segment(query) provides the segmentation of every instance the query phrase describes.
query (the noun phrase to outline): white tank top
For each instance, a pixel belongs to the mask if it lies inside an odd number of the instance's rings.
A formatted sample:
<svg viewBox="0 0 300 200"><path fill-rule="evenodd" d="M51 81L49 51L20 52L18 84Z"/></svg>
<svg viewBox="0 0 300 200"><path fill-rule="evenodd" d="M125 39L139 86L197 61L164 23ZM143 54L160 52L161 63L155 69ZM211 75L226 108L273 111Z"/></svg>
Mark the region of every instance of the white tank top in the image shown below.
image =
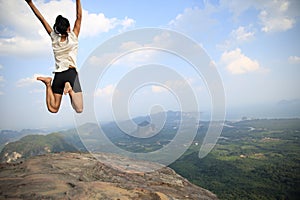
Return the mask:
<svg viewBox="0 0 300 200"><path fill-rule="evenodd" d="M67 38L65 41L61 42L61 36L53 31L50 34L52 41L52 46L54 54L55 60L55 69L54 73L56 72L60 72L65 71L69 69L69 66L77 67L77 61L78 43L78 39L74 32L72 31L69 33Z"/></svg>

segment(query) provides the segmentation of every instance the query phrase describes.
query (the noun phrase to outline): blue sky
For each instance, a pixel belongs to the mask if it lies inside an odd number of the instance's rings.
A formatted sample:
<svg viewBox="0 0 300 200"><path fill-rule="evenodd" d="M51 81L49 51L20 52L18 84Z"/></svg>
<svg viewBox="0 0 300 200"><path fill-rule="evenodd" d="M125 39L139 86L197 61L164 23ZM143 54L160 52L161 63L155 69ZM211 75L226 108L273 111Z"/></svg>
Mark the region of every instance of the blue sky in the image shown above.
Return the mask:
<svg viewBox="0 0 300 200"><path fill-rule="evenodd" d="M81 2L84 10L82 28L79 39L80 45L78 57L78 69L80 69L93 51L105 41L116 35L132 30L149 27L170 29L185 35L202 46L215 64L222 79L226 97L226 106L228 118L238 118L242 116L257 117L287 117L300 116L300 92L299 88L300 82L300 40L299 36L300 32L299 18L300 2L296 0L245 1L215 0L183 0L145 1L131 0L115 1L94 0ZM62 107L58 114L48 114L45 103L44 84L34 80L36 76L43 75L52 76L54 62L50 39L25 2L21 0L0 0L0 104L1 112L0 129L44 128L72 126L74 122L73 111L70 105L68 96L63 98ZM133 101L129 106L133 116L145 113L148 107L144 105L165 104L166 109L179 109L172 95L166 93L162 87L154 86L148 86L134 94ZM95 92L96 108L103 113L101 120L111 120L110 107L111 97L119 79L129 68L116 67L111 69L111 74L106 77ZM156 57L151 57L150 61L172 66L185 77L192 86L205 111L209 109L209 94L202 81L193 77L193 72L185 69L189 67L175 58L171 58L167 55L162 55L163 60ZM59 13L65 16L73 23L75 15L75 1L67 0L54 1L36 0L35 3L47 20L52 24ZM142 59L142 62L135 60L140 65L156 53L146 51L131 57ZM180 87L180 82L171 79L167 84ZM129 56L124 62L133 61ZM84 84L86 80L80 80Z"/></svg>

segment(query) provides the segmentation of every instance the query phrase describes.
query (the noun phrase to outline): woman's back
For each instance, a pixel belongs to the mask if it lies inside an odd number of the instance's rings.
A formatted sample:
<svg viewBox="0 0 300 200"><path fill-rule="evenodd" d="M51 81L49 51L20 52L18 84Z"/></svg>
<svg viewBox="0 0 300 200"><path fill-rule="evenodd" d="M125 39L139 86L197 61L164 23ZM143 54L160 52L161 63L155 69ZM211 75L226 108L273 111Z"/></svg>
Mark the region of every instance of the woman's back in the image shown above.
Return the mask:
<svg viewBox="0 0 300 200"><path fill-rule="evenodd" d="M52 40L52 46L54 54L56 67L54 72L61 72L66 70L71 66L75 68L77 67L77 61L78 43L78 39L74 32L72 31L70 32L64 41L62 41L62 36L52 31L50 35Z"/></svg>

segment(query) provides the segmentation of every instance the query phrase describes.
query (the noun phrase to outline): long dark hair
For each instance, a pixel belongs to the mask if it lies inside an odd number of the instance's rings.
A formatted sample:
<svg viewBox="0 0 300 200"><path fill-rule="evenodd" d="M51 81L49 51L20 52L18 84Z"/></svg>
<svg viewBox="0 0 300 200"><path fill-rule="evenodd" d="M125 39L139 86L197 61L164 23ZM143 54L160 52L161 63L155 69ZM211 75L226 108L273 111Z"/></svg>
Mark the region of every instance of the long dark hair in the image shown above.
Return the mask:
<svg viewBox="0 0 300 200"><path fill-rule="evenodd" d="M69 20L60 15L58 15L55 21L55 23L53 27L53 29L55 32L55 33L68 36L67 30L70 26Z"/></svg>

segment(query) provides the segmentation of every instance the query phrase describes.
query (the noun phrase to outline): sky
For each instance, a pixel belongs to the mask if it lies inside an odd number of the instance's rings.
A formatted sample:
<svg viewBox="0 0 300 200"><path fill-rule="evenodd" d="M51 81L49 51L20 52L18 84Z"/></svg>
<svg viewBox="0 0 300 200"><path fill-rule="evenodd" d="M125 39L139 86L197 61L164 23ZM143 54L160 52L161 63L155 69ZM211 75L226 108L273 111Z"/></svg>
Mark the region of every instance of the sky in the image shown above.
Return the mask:
<svg viewBox="0 0 300 200"><path fill-rule="evenodd" d="M83 18L82 27L79 38L78 65L79 77L81 69L92 59L91 54L100 46L114 37L128 32L151 27L173 31L185 36L203 48L215 67L221 79L225 94L226 108L226 118L231 119L237 119L243 116L259 118L300 117L300 47L300 27L299 20L300 0L248 0L244 1L234 0L154 0L150 1L140 0L98 0L88 1L82 0ZM64 95L60 111L56 114L52 114L47 111L45 100L45 86L36 80L37 76L53 76L52 72L55 64L51 46L51 40L24 0L0 0L0 107L1 111L0 130L7 129L41 128L45 129L70 127L74 125L74 114L68 97ZM132 92L130 99L127 103L130 116L142 115L154 109L163 110L180 110L180 103L176 97L169 89L174 88L180 89L186 82L193 89L201 112L209 112L211 108L210 92L203 78L199 77L190 65L179 57L166 52L150 49L144 49L140 51L130 53L114 62L106 72L104 76L99 78L94 94L95 110L99 120L108 121L112 120L112 96L118 92L118 83L131 72L141 66L153 63L168 66L168 69L173 69L184 78L180 80L173 79L167 80L162 84L142 85ZM75 19L75 0L36 0L34 2L49 23L53 24L57 15L61 14L69 19L72 27ZM168 40L168 34L163 37L155 36L150 43L158 42L165 44ZM132 46L143 47L135 40L126 43L124 47ZM90 80L81 79L82 87Z"/></svg>

